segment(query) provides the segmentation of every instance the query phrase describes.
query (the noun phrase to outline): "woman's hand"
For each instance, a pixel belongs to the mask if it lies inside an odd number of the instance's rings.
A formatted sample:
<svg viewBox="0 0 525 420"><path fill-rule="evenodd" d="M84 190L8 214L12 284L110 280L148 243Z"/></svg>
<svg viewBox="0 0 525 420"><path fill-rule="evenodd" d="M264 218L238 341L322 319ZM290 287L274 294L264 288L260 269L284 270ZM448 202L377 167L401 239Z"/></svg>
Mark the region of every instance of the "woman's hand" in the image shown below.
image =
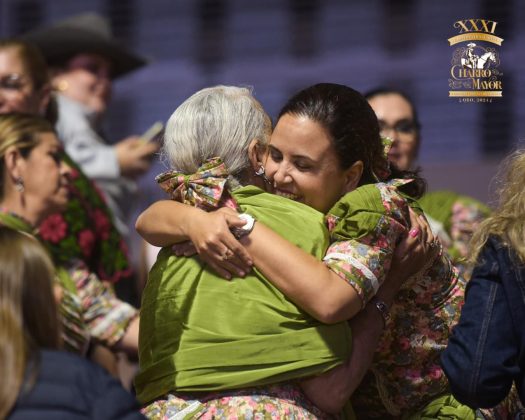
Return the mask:
<svg viewBox="0 0 525 420"><path fill-rule="evenodd" d="M203 212L190 219L187 228L191 244L184 243L173 246L174 254L188 256L198 253L202 261L209 265L217 274L227 279L231 279L232 275L243 277L250 271L253 264L252 258L244 247L239 242L229 230L233 227L242 227L246 222L240 218L237 212L229 208L221 208L216 211L208 213Z"/></svg>
<svg viewBox="0 0 525 420"><path fill-rule="evenodd" d="M424 215L418 215L410 208L410 215L411 225L407 233L401 240L395 249L390 269L384 284L378 291L378 297L390 304L400 288L406 281L432 264L441 246L438 239L435 237Z"/></svg>

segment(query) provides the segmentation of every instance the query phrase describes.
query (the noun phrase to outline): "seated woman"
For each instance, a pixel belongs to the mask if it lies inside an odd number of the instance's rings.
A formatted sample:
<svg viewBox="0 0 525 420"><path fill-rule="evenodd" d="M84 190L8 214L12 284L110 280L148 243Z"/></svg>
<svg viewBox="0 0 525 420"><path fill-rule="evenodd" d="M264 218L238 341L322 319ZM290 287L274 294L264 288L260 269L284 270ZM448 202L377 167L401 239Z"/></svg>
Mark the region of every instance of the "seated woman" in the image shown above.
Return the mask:
<svg viewBox="0 0 525 420"><path fill-rule="evenodd" d="M350 318L370 301L386 307L373 298L389 270L393 254L401 237L409 228L409 207L419 208L414 200L423 192L420 179L413 173L402 172L388 166L381 142L377 118L365 99L357 92L347 87L333 84L319 84L303 90L290 99L281 112L270 145L265 170L278 195L300 201L326 214L332 242L321 265L258 223L248 237L242 240L258 269L289 298L314 317L325 322L335 322ZM352 402L359 416L387 418L417 412L431 402L429 410L443 407L458 418L473 416L473 411L461 406L448 395L448 384L439 366L439 356L446 345L451 328L457 321L465 284L439 246L436 246L423 271L404 286L391 309L386 331L382 338L370 373L353 397ZM149 214L143 214L138 224L142 234L155 245L166 245L176 240L191 239L204 261L226 269L232 267L220 260L235 241L229 230L230 219L223 218L223 227L210 226L213 216L172 202L154 204ZM209 238L219 232L215 241Z"/></svg>
<svg viewBox="0 0 525 420"><path fill-rule="evenodd" d="M140 370L135 382L139 400L150 405L144 411L150 417L157 418L190 412L222 417L260 415L303 418L327 417L307 399L295 380L323 373L339 365L346 370L346 361L354 357L369 359L381 330L381 319L375 305L368 305L363 312L361 331L372 337L372 344L350 356L350 332L346 322L322 324L291 302L257 270L247 273L243 281L223 282L196 258L178 258L165 248L159 255L144 291L141 313ZM256 227L264 223L309 253L312 260L320 260L325 253L328 237L321 213L300 203L265 193L249 183L263 184L253 171L258 168L257 143L266 145L272 125L259 103L243 88L219 86L198 92L184 102L173 114L167 124L164 148L171 166L178 169L159 176L159 181L170 193L199 212L225 206L244 211L257 219ZM383 299L391 301L404 276L399 275L378 292ZM349 394L341 385L332 389L333 396L346 394L338 400L345 402ZM354 349L362 344L359 328L354 331ZM350 364L356 369L366 370L366 362ZM237 234L250 237L249 229L238 229ZM360 378L359 374L350 386L355 387ZM352 377L346 372L347 384Z"/></svg>
<svg viewBox="0 0 525 420"><path fill-rule="evenodd" d="M120 281L130 281L132 272L124 241L114 226L111 213L99 191L79 167L65 152L63 157L71 168L70 196L66 207L59 213L51 214L41 222L39 232L40 238L52 254L55 264L66 264L72 260L82 260L91 272L96 273L101 280L114 283ZM26 42L16 39L0 39L0 59L3 65L0 73L0 77L5 79L8 87L0 108L0 114L16 112L44 116L54 125L58 115L45 60L39 50Z"/></svg>
<svg viewBox="0 0 525 420"><path fill-rule="evenodd" d="M102 369L75 355L61 352L60 326L52 288L55 274L53 264L43 247L30 235L5 227L0 227L0 370L3 374L0 389L0 418L12 420L31 420L51 418L116 419L141 419L136 400Z"/></svg>
<svg viewBox="0 0 525 420"><path fill-rule="evenodd" d="M525 337L523 326L525 319L525 274L524 267L525 257L523 236L525 219L523 179L525 175L525 150L519 150L502 163L503 173L499 195L499 204L492 214L481 224L471 240L471 260L476 264L467 291L460 319L441 358L443 369L450 383L452 392L457 399L472 407L481 408L494 407L508 396L512 384L516 386L521 404L516 400L506 400L507 410L516 418L523 416L525 399L524 377L525 373ZM521 416L516 415L516 407L521 407Z"/></svg>
<svg viewBox="0 0 525 420"><path fill-rule="evenodd" d="M69 169L62 161L62 148L50 123L41 117L13 113L0 116L0 151L2 184L0 190L0 224L32 234L35 228L46 216L63 208L68 201ZM69 267L58 266L57 273L58 283L61 290L60 308L64 321L64 341L67 348L82 354L86 352L90 338L95 343L100 343L117 350L135 353L138 347L138 319L136 310L118 299L94 274L90 273L80 261L71 261Z"/></svg>

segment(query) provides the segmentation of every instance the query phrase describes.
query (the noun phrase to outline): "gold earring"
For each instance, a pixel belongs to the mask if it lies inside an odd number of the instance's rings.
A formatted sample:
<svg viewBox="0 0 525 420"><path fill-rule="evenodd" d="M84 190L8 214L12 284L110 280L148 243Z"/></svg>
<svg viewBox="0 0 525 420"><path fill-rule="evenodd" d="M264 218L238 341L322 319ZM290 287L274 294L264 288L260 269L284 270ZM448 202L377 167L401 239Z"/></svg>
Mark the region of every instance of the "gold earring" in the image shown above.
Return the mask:
<svg viewBox="0 0 525 420"><path fill-rule="evenodd" d="M56 89L60 92L64 92L65 91L69 88L69 84L68 81L64 80L60 80L56 85Z"/></svg>

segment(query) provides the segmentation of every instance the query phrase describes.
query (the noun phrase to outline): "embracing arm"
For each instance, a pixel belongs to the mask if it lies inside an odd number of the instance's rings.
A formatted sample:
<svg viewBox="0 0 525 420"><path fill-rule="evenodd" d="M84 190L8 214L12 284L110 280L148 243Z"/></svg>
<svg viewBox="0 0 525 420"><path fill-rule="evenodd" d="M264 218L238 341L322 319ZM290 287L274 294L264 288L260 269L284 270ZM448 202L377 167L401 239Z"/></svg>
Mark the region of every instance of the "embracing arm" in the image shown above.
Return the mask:
<svg viewBox="0 0 525 420"><path fill-rule="evenodd" d="M234 273L231 263L240 264L241 259L249 266L252 260L257 267L269 280L295 303L315 318L326 323L334 323L349 319L362 309L362 301L355 289L321 262L286 240L261 223L256 223L252 232L241 241L245 248L241 246L229 230L231 226L244 224L232 209L223 209L210 213L182 204L171 201L162 201L154 204L139 216L136 226L139 233L148 241L155 245L165 245L190 238L202 259L220 274L228 278L225 268ZM233 261L223 261L224 250L231 250L238 258Z"/></svg>
<svg viewBox="0 0 525 420"><path fill-rule="evenodd" d="M240 240L253 258L254 265L280 290L296 304L315 318L325 323L335 323L350 319L362 309L362 302L355 289L331 270L323 263L283 238L261 223L256 223L252 233Z"/></svg>
<svg viewBox="0 0 525 420"><path fill-rule="evenodd" d="M315 318L325 323L334 323L350 319L358 313L363 307L363 300L354 287L325 264L319 261L296 246L287 241L263 225L256 223L254 229L251 234L241 240L252 257L255 265L272 283L295 303ZM433 240L433 236L430 228L422 216L418 216L411 211L410 216L412 227L417 229L424 245ZM384 267L382 274L389 279L388 266L393 255L399 244L393 244L387 249L378 247ZM363 265L355 257L351 261L352 265L359 264L363 274L357 276L374 275L366 266L367 259ZM402 238L404 234L400 233L398 239ZM417 272L413 271L408 277ZM365 248L363 244L358 245Z"/></svg>
<svg viewBox="0 0 525 420"><path fill-rule="evenodd" d="M340 412L360 383L371 365L380 338L385 327L385 321L373 301L367 303L364 309L349 321L352 332L352 346L350 357L341 365L321 375L301 381L301 387L309 399L318 407L327 413L336 414ZM385 282L377 292L376 297L391 307L396 294L406 279L418 271L425 264L429 249L414 239L407 236L402 241L396 250L391 268ZM413 225L417 222L413 220Z"/></svg>
<svg viewBox="0 0 525 420"><path fill-rule="evenodd" d="M316 318L323 322L332 323L349 319L362 309L362 303L354 289L334 273L324 264L283 238L261 223L256 223L252 232L241 241L259 270L278 288L299 306ZM239 246L236 250L232 248L237 241L229 229L232 225L225 220L213 220L212 217L237 217L234 211L229 212L225 209L211 213L186 205L170 201L159 201L151 206L138 217L136 224L137 231L152 245L163 246L190 239L205 262L214 266L213 257L223 253L223 249L230 249L237 254ZM206 236L215 237L220 239L207 241Z"/></svg>
<svg viewBox="0 0 525 420"><path fill-rule="evenodd" d="M190 224L194 217L198 217L200 213L205 213L204 211L197 208L170 200L162 200L154 203L138 216L135 225L137 232L148 242L152 245L160 247L165 247L180 242L188 240L189 238L186 227Z"/></svg>

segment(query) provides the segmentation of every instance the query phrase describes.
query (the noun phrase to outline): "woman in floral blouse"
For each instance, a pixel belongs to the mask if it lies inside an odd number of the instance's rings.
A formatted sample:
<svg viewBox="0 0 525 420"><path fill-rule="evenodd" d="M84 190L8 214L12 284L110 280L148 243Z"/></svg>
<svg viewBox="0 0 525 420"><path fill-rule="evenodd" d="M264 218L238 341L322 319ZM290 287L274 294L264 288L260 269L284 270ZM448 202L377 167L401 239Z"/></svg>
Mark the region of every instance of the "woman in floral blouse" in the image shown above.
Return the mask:
<svg viewBox="0 0 525 420"><path fill-rule="evenodd" d="M389 270L394 252L402 235L410 229L409 208L422 212L414 199L422 195L421 179L414 173L402 172L387 164L380 138L376 115L363 97L348 87L332 84L320 84L305 89L290 99L281 112L269 146L268 158L261 173L271 180L275 194L301 202L327 214L326 219L332 241L324 259L324 271L319 263L307 258L297 247L291 246L256 223L247 241L242 241L258 269L287 296L309 313L326 322L335 322L353 317L367 302L375 303L381 308L386 309L374 296ZM439 245L435 244L434 251L422 271L404 285L385 319L386 328L369 374L352 398L352 403L359 418L388 418L403 415L438 415L442 409L459 419L474 418L474 411L458 403L449 395L448 384L439 365L439 357L447 343L451 328L457 321L466 284ZM184 230L203 259L212 265L235 273L231 263L237 261L224 252L225 247L242 256L227 227L234 219L223 218L224 230L214 227L210 233L213 214L201 214L200 223L193 223ZM183 220L160 202L156 211L150 211L149 224L142 214L140 222L141 233L149 232L156 245L166 245L175 238L182 239L181 231L171 228L172 236L160 234L169 224L160 221L164 218L174 224ZM416 236L425 234L417 229L409 231Z"/></svg>
<svg viewBox="0 0 525 420"><path fill-rule="evenodd" d="M11 113L0 115L0 156L2 160L2 175L3 183L0 196L0 223L14 229L34 234L38 225L46 216L61 209L67 203L69 192L69 178L70 168L62 162L62 148L51 125L46 119L26 114ZM136 353L138 345L138 315L137 310L116 298L111 290L104 285L95 274L90 272L82 261L71 259L65 264L57 265L57 287L64 327L64 341L66 348L84 355L90 343L103 345L115 350Z"/></svg>

